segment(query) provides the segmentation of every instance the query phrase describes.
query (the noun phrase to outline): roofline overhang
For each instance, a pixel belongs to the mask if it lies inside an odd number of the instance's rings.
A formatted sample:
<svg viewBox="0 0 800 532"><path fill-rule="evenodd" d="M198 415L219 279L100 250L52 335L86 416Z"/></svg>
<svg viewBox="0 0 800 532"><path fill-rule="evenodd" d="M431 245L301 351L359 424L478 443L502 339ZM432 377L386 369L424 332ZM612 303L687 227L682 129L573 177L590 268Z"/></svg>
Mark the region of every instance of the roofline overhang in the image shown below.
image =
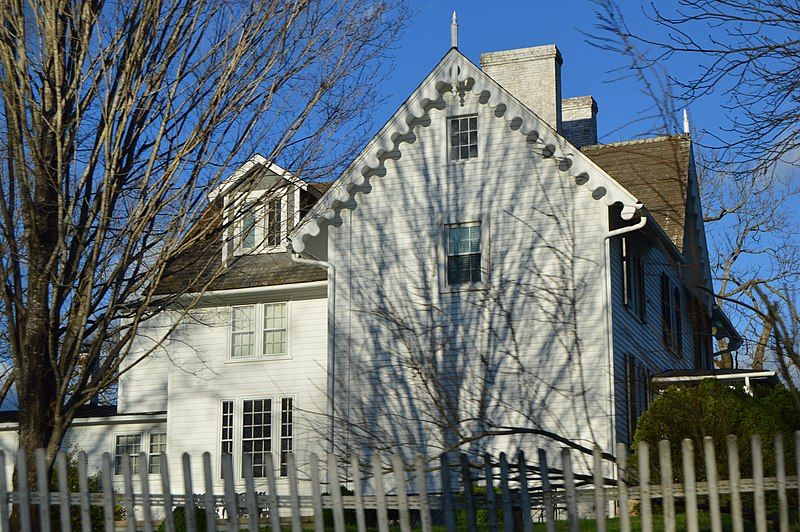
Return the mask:
<svg viewBox="0 0 800 532"><path fill-rule="evenodd" d="M199 300L205 303L224 303L232 299L244 297L271 294L284 291L308 291L318 289L326 288L328 284L327 280L305 282L289 283L230 289L212 290L201 292L184 293L176 298L176 302Z"/></svg>
<svg viewBox="0 0 800 532"><path fill-rule="evenodd" d="M208 193L209 200L213 201L217 197L225 193L238 182L241 177L246 174L258 165L264 166L270 171L282 178L307 191L308 183L297 177L287 170L283 168L276 163L270 161L260 154L256 154L244 163L227 178L216 187Z"/></svg>
<svg viewBox="0 0 800 532"><path fill-rule="evenodd" d="M694 382L708 379L723 380L743 380L747 378L752 379L754 378L759 379L763 378L770 379L778 379L776 371L763 370L765 371L756 371L744 373L715 373L700 375L668 376L660 377L656 375L651 378L651 382L658 384L662 383L665 384L681 382Z"/></svg>
<svg viewBox="0 0 800 532"><path fill-rule="evenodd" d="M414 128L420 126L429 113L444 102L444 94L457 90L472 93L479 98L480 103L493 109L496 117L506 120L510 128L525 137L532 151L540 157L553 160L564 176L573 180L576 185L585 187L591 193L589 197L609 205L622 204L621 218L629 221L637 211L639 201L627 190L584 154L456 49L451 49L408 98L312 208L301 225L293 230L290 237L294 251L301 254L305 249L305 240L317 237L325 226L339 223L341 209L353 210L358 207L357 194L371 191L369 180L387 174L384 162L400 153L402 144L415 142Z"/></svg>
<svg viewBox="0 0 800 532"><path fill-rule="evenodd" d="M72 421L70 427L98 426L111 425L140 424L159 424L167 422L167 412L149 413L116 414L111 416L100 416L84 418L77 418ZM8 422L0 423L0 432L18 429L18 422L12 421Z"/></svg>

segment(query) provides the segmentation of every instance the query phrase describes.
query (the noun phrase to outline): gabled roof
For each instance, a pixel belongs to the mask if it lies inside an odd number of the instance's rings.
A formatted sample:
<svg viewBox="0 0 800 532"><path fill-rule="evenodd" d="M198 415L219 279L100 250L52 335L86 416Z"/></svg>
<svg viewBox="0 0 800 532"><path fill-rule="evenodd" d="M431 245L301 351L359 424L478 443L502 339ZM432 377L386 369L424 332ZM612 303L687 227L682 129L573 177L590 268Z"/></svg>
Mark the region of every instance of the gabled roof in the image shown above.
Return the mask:
<svg viewBox="0 0 800 532"><path fill-rule="evenodd" d="M309 213L305 222L293 231L290 237L294 251L302 254L308 240L319 234L325 226L339 221L339 212L343 209L356 209L358 192L369 193L369 179L385 175L384 161L402 151L402 144L416 141L413 132L415 126L426 127L423 120L433 108L442 105L444 94L458 88L476 95L481 103L493 108L495 116L503 118L511 129L525 136L533 153L553 161L562 172L564 178L588 189L587 196L603 202L607 205L622 204L622 219L631 219L640 205L636 197L560 135L550 126L457 50L453 48L443 58L393 116L334 183Z"/></svg>
<svg viewBox="0 0 800 532"><path fill-rule="evenodd" d="M690 163L691 141L689 135L678 135L600 145L585 146L580 149L618 182L636 196L676 246L679 251L683 252L683 242Z"/></svg>
<svg viewBox="0 0 800 532"><path fill-rule="evenodd" d="M294 176L292 173L275 163L270 161L259 154L256 154L243 164L227 178L223 181L213 190L209 192L209 199L213 200L218 196L226 192L243 178L247 175L251 180L260 173L267 174L273 174L279 176L304 190L307 189L308 183Z"/></svg>

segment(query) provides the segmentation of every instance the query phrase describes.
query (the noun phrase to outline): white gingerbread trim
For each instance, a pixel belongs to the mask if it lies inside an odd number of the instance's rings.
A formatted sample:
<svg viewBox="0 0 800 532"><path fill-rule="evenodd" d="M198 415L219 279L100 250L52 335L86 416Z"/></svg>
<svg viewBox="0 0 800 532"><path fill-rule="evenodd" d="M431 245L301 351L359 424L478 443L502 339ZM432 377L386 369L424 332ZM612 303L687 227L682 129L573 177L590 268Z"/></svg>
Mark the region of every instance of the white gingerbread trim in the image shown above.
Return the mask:
<svg viewBox="0 0 800 532"><path fill-rule="evenodd" d="M444 107L444 93L464 91L474 93L481 103L492 108L495 116L506 120L510 128L525 136L532 150L556 163L563 174L588 189L593 199L602 201L609 206L619 203L623 205L621 217L628 221L641 206L635 197L560 135L550 126L493 80L456 49L451 49L414 92L308 213L305 223L295 229L289 237L295 253L303 253L308 240L318 235L325 225L341 223L340 210L357 208L356 193L368 193L371 189L369 179L386 175L384 161L388 158L396 158L403 144L417 140L412 130L424 120L432 109Z"/></svg>

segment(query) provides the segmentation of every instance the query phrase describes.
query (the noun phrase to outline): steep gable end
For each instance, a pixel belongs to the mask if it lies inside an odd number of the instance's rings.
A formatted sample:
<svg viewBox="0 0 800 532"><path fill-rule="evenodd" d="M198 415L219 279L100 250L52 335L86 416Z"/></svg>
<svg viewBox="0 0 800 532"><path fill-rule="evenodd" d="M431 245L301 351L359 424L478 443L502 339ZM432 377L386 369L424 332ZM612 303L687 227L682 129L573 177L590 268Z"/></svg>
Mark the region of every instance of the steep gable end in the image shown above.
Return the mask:
<svg viewBox="0 0 800 532"><path fill-rule="evenodd" d="M358 204L358 193L370 193L370 179L386 175L385 160L395 158L402 152L403 144L417 141L413 131L416 126L425 127L429 113L444 106L443 95L449 92L469 92L477 96L480 103L490 107L496 117L504 119L511 130L516 131L525 137L533 153L556 164L564 177L588 189L587 196L610 205L622 204L622 219L631 219L640 204L635 196L561 136L549 125L454 48L450 50L394 115L336 181L310 212L306 222L300 225L289 237L295 252L304 253L307 242L319 234L328 225L341 223L340 212L344 209L355 209Z"/></svg>

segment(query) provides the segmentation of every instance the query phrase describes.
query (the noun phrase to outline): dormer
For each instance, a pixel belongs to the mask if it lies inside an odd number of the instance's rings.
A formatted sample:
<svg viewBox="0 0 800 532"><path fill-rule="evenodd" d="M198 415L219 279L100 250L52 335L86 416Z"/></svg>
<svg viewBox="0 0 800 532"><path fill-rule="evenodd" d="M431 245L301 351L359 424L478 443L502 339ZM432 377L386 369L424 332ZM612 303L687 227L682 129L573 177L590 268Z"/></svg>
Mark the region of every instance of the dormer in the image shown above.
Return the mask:
<svg viewBox="0 0 800 532"><path fill-rule="evenodd" d="M320 194L317 190L278 165L259 155L255 155L235 172L210 194L211 201L221 197L224 211L222 237L223 241L222 252L224 261L236 256L286 252L288 243L287 234L299 223L306 205L313 202Z"/></svg>

